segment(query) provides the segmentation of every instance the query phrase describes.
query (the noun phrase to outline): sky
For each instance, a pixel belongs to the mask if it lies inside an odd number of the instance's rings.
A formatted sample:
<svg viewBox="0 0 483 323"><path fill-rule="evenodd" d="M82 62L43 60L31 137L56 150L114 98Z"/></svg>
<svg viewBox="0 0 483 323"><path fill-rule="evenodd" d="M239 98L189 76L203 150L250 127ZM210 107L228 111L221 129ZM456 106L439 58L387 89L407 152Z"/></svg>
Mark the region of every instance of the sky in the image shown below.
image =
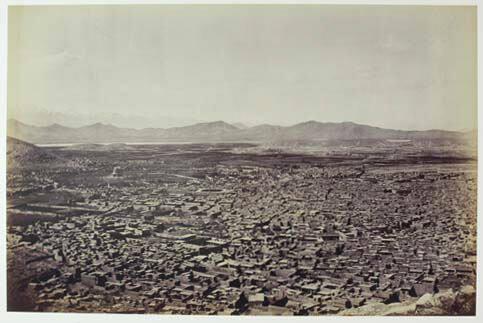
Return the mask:
<svg viewBox="0 0 483 323"><path fill-rule="evenodd" d="M22 6L9 8L8 73L8 117L40 124L56 122L54 115L80 120L87 115L91 119L109 119L109 115L123 116L123 125L136 127L164 125L163 120L212 121L240 122L250 125L267 123L271 124L290 125L310 120L325 122L349 121L388 128L421 130L427 129L467 130L476 128L477 95L476 78L476 7L443 6L226 5L111 5L107 6Z"/></svg>

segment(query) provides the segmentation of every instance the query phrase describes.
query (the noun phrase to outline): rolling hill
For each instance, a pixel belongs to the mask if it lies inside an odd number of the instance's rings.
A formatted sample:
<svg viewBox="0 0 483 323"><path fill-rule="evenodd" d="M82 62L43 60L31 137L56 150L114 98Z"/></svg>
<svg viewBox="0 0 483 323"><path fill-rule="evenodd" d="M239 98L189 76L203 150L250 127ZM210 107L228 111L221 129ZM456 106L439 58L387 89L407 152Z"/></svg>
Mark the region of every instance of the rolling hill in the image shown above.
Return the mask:
<svg viewBox="0 0 483 323"><path fill-rule="evenodd" d="M44 162L50 162L59 158L45 151L41 148L34 145L18 139L10 137L7 137L7 168L16 167L23 164L31 162L39 163Z"/></svg>

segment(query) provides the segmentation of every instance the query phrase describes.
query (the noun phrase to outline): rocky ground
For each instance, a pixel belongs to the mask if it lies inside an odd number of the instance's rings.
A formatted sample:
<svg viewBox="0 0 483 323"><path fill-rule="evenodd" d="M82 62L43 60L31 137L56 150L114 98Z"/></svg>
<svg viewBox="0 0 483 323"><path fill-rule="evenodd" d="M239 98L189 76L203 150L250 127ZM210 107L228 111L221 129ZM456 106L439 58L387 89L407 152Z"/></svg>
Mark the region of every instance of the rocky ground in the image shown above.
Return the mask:
<svg viewBox="0 0 483 323"><path fill-rule="evenodd" d="M448 290L434 294L425 294L417 300L400 303L393 303L387 305L383 303L373 303L363 306L346 310L338 314L349 316L377 316L381 315L386 316L403 316L422 315L430 316L471 315L475 315L476 301L476 292L473 286L463 286L459 291Z"/></svg>

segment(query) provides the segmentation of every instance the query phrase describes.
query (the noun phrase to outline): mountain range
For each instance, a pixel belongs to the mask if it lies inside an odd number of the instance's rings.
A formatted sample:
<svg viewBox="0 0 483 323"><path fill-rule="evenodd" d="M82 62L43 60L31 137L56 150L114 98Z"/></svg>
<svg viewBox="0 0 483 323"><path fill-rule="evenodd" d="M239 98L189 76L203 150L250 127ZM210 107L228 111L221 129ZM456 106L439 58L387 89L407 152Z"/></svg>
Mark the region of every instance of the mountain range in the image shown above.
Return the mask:
<svg viewBox="0 0 483 323"><path fill-rule="evenodd" d="M315 141L338 140L389 139L467 139L475 135L476 131L462 132L440 130L410 131L387 129L348 122L339 123L311 121L296 124L292 126L279 126L266 124L251 127L235 124L230 124L223 121L200 123L182 127L164 128L146 128L142 129L122 128L108 124L100 123L79 127L68 127L58 124L53 124L49 126L35 126L26 124L14 119L9 119L7 127L8 136L37 144L72 143L136 142L163 142L167 141L176 142L247 141L267 142L288 141Z"/></svg>
<svg viewBox="0 0 483 323"><path fill-rule="evenodd" d="M30 106L25 109L9 109L9 118L21 120L25 123L38 126L48 126L54 123L61 124L68 127L79 127L92 124L97 122L110 123L119 127L123 127L139 129L149 127L155 127L166 128L178 126L185 126L204 121L196 118L185 118L172 115L162 115L154 113L149 115L138 114L135 111L131 113L112 113L100 111L92 112L75 111L59 112Z"/></svg>

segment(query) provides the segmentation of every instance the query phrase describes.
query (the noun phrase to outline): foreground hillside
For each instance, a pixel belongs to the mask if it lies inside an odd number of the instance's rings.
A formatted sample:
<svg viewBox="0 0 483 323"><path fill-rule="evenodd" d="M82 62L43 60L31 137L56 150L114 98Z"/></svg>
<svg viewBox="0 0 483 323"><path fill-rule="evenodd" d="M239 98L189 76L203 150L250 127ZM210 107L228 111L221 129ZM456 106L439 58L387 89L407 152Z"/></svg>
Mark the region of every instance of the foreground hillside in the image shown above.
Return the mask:
<svg viewBox="0 0 483 323"><path fill-rule="evenodd" d="M34 145L18 139L10 137L7 137L7 164L9 168L15 166L30 162L38 163L51 161L57 159L57 157L45 151L41 148Z"/></svg>
<svg viewBox="0 0 483 323"><path fill-rule="evenodd" d="M416 315L437 316L464 315L475 315L476 301L476 290L471 286L464 286L458 292L451 289L441 293L431 294L429 293L421 296L418 300L401 303L383 304L385 303L374 303L355 308L349 309L341 312L340 315L353 316L379 315L386 316L411 316Z"/></svg>

